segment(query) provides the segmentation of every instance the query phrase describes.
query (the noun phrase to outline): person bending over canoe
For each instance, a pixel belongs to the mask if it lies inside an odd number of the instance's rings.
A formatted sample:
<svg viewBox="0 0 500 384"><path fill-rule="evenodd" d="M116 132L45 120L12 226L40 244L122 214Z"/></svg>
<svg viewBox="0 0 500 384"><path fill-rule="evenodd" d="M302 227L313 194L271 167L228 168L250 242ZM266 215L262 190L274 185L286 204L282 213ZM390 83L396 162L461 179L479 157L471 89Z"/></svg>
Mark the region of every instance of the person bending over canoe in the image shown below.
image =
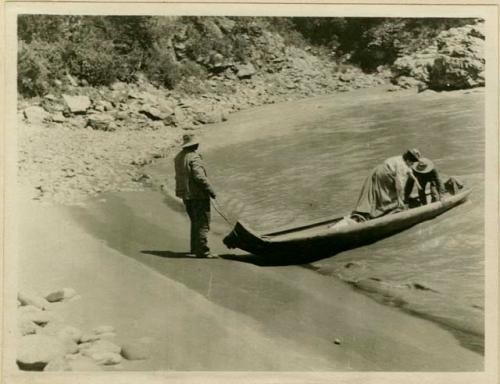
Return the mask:
<svg viewBox="0 0 500 384"><path fill-rule="evenodd" d="M421 188L418 188L419 200L421 205L426 205L427 201L426 188L429 183L430 186L431 202L435 202L441 200L441 195L445 192L444 186L440 178L439 174L432 161L426 158L420 158L419 161L412 165L413 174L418 182ZM414 185L414 179L409 177L406 187L405 198L405 202L408 202L409 194L412 190Z"/></svg>
<svg viewBox="0 0 500 384"><path fill-rule="evenodd" d="M417 149L409 149L403 155L391 157L386 160L374 168L366 179L361 190L355 209L352 214L353 218L359 221L380 217L396 208L405 209L404 199L406 182L411 178L416 182L418 188L420 188L419 182L414 176L412 172L411 166L418 161L421 156Z"/></svg>

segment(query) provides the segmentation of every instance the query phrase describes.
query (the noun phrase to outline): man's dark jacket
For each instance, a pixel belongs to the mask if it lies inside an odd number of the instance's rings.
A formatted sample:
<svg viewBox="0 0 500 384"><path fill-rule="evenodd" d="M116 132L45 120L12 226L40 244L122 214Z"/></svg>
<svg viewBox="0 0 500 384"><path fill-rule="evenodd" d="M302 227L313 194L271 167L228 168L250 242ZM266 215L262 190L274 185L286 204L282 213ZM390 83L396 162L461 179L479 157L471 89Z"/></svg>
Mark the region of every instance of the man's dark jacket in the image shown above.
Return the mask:
<svg viewBox="0 0 500 384"><path fill-rule="evenodd" d="M205 199L215 196L215 194L208 180L206 171L200 154L193 150L188 150L184 149L175 157L174 164L175 162L176 196L184 200Z"/></svg>

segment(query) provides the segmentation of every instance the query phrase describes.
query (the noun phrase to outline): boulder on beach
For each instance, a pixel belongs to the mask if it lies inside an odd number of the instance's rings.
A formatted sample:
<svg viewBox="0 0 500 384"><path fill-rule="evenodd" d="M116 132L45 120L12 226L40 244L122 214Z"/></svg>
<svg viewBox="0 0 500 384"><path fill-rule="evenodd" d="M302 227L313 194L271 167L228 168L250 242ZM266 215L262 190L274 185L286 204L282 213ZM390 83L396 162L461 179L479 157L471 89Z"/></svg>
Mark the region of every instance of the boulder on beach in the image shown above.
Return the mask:
<svg viewBox="0 0 500 384"><path fill-rule="evenodd" d="M149 119L154 120L162 120L169 116L158 109L154 107L148 106L144 106L146 107L141 108L138 112L148 117Z"/></svg>
<svg viewBox="0 0 500 384"><path fill-rule="evenodd" d="M224 116L223 111L219 108L216 107L212 108L202 108L196 112L195 113L195 120L203 124L210 124L219 123L223 121Z"/></svg>
<svg viewBox="0 0 500 384"><path fill-rule="evenodd" d="M44 298L49 302L56 302L70 299L76 295L76 291L74 289L70 288L64 288L50 293Z"/></svg>
<svg viewBox="0 0 500 384"><path fill-rule="evenodd" d="M117 353L111 352L95 352L97 353L93 353L90 357L98 364L103 365L115 365L121 363L123 359L121 355Z"/></svg>
<svg viewBox="0 0 500 384"><path fill-rule="evenodd" d="M102 112L106 111L107 112L113 110L113 106L112 103L106 100L100 100L95 103L95 109Z"/></svg>
<svg viewBox="0 0 500 384"><path fill-rule="evenodd" d="M93 342L106 339L114 338L116 335L115 331L113 327L109 325L104 325L96 328L91 332L84 333L80 338L80 348L83 349L91 347Z"/></svg>
<svg viewBox="0 0 500 384"><path fill-rule="evenodd" d="M44 110L51 114L59 112L63 112L66 108L64 104L56 97L52 95L47 95L40 101L40 105L44 108Z"/></svg>
<svg viewBox="0 0 500 384"><path fill-rule="evenodd" d="M44 335L39 335L29 335L21 337L19 340L17 351L17 363L20 369L25 370L43 370L48 363L52 360L62 357L66 354L66 349L63 342L57 338Z"/></svg>
<svg viewBox="0 0 500 384"><path fill-rule="evenodd" d="M34 305L28 304L30 305L23 305L18 308L19 313L21 314L35 312L41 312L45 309L42 309Z"/></svg>
<svg viewBox="0 0 500 384"><path fill-rule="evenodd" d="M124 358L128 360L144 360L150 358L150 348L148 343L138 341L136 342L132 342L123 344L121 353Z"/></svg>
<svg viewBox="0 0 500 384"><path fill-rule="evenodd" d="M256 72L256 70L254 66L250 63L246 64L236 65L236 73L238 78L241 79L251 78Z"/></svg>
<svg viewBox="0 0 500 384"><path fill-rule="evenodd" d="M57 372L70 371L72 370L70 365L67 359L63 357L61 357L50 361L45 367L43 371L53 372Z"/></svg>
<svg viewBox="0 0 500 384"><path fill-rule="evenodd" d="M88 343L89 345L82 349L80 344L80 350L83 355L88 356L92 356L94 353L109 352L120 354L121 352L121 347L107 340L102 340L100 339L94 342Z"/></svg>
<svg viewBox="0 0 500 384"><path fill-rule="evenodd" d="M140 92L136 90L132 89L128 91L128 98L133 99L139 99L139 100L144 98L141 92Z"/></svg>
<svg viewBox="0 0 500 384"><path fill-rule="evenodd" d="M61 123L66 121L66 119L61 111L55 113L50 116L50 120L54 122Z"/></svg>
<svg viewBox="0 0 500 384"><path fill-rule="evenodd" d="M179 124L183 124L189 121L189 117L187 113L185 112L183 108L179 107L175 107L177 108L174 108L174 115L176 120Z"/></svg>
<svg viewBox="0 0 500 384"><path fill-rule="evenodd" d="M99 338L102 340L108 339L112 339L116 337L116 333L114 332L104 332L106 333L102 333L98 334Z"/></svg>
<svg viewBox="0 0 500 384"><path fill-rule="evenodd" d="M213 69L214 70L221 68L225 68L225 67L229 66L229 64L225 62L224 57L223 55L217 52L213 52L210 54L209 61L209 67Z"/></svg>
<svg viewBox="0 0 500 384"><path fill-rule="evenodd" d="M83 344L80 344L80 347L85 348L83 347L89 346L91 345L89 344L100 339L101 338L100 335L98 335L94 333L90 332L92 333L84 333L80 338L80 342Z"/></svg>
<svg viewBox="0 0 500 384"><path fill-rule="evenodd" d="M87 127L87 119L84 118L84 116L76 116L70 119L69 118L69 123L74 127L78 129L83 129Z"/></svg>
<svg viewBox="0 0 500 384"><path fill-rule="evenodd" d="M89 109L91 105L91 101L89 97L87 96L73 96L65 94L62 95L68 107L70 112L74 114L81 114L85 113Z"/></svg>
<svg viewBox="0 0 500 384"><path fill-rule="evenodd" d="M73 342L78 343L80 342L83 335L82 331L79 329L75 327L71 326L64 326L63 328L58 331L56 333L59 338L72 340Z"/></svg>
<svg viewBox="0 0 500 384"><path fill-rule="evenodd" d="M17 322L18 326L18 330L21 336L23 336L37 333L37 332L40 327L35 324L34 322L29 319L18 317Z"/></svg>
<svg viewBox="0 0 500 384"><path fill-rule="evenodd" d="M18 292L18 299L21 303L23 305L31 305L43 310L49 307L49 302L41 296L36 293L27 291L22 291Z"/></svg>
<svg viewBox="0 0 500 384"><path fill-rule="evenodd" d="M117 120L125 120L129 118L129 113L125 111L120 111L122 110L118 111L114 114L114 118Z"/></svg>
<svg viewBox="0 0 500 384"><path fill-rule="evenodd" d="M45 121L49 116L47 112L41 107L37 106L31 106L26 108L23 112L25 118L28 123L33 124L39 124Z"/></svg>
<svg viewBox="0 0 500 384"><path fill-rule="evenodd" d="M173 114L166 116L163 120L163 124L166 126L176 126L178 123L178 121L175 115Z"/></svg>
<svg viewBox="0 0 500 384"><path fill-rule="evenodd" d="M103 113L99 113L101 114L94 114L90 116L89 117L87 121L87 126L88 126L95 130L106 131L112 131L116 130L116 126L112 124L113 120L111 116L110 115Z"/></svg>
<svg viewBox="0 0 500 384"><path fill-rule="evenodd" d="M75 354L79 352L79 347L77 343L72 340L65 338L67 339L61 339L63 343L65 349L65 353L68 354Z"/></svg>
<svg viewBox="0 0 500 384"><path fill-rule="evenodd" d="M175 113L175 105L169 101L161 99L158 102L158 109L167 116L172 115Z"/></svg>
<svg viewBox="0 0 500 384"><path fill-rule="evenodd" d="M53 312L40 310L38 311L20 311L19 315L20 319L26 320L30 321L39 326L44 326L48 324L48 323L57 319L57 316Z"/></svg>
<svg viewBox="0 0 500 384"><path fill-rule="evenodd" d="M343 82L352 82L355 78L354 74L352 73L343 73L339 76L339 80Z"/></svg>

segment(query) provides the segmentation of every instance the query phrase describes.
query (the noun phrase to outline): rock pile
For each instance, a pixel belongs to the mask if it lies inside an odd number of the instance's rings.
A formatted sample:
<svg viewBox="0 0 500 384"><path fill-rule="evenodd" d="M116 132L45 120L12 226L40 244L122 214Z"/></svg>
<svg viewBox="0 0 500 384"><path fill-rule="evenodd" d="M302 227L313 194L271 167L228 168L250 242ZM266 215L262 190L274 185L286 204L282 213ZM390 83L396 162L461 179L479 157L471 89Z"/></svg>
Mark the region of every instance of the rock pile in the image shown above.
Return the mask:
<svg viewBox="0 0 500 384"><path fill-rule="evenodd" d="M116 369L120 369L126 360L144 360L150 357L149 343L143 340L125 343L121 346L114 341L116 334L114 327L107 325L97 327L90 331L86 332L65 323L51 306L52 302L67 301L77 297L76 292L72 289L65 288L51 293L44 297L33 293L19 292L18 297L18 308L17 312L18 324L18 344L16 361L19 369L29 371L101 371L107 366L112 366Z"/></svg>
<svg viewBox="0 0 500 384"><path fill-rule="evenodd" d="M421 89L444 90L463 89L484 86L485 82L484 71L485 67L484 48L485 35L484 30L484 21L476 24L447 30L440 33L434 43L427 48L396 60L392 68L394 75L393 82L405 88L417 87Z"/></svg>

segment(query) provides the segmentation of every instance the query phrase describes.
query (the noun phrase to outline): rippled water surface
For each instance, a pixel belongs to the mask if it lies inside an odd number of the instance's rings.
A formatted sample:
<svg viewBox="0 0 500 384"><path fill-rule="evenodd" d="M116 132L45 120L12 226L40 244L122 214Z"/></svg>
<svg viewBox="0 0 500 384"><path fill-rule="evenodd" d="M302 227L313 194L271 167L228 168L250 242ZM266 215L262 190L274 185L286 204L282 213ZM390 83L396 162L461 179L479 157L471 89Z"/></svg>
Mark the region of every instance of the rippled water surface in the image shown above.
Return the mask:
<svg viewBox="0 0 500 384"><path fill-rule="evenodd" d="M484 341L484 94L481 89L468 92L456 92L391 95L385 92L358 92L267 107L234 115L224 128L206 136L211 145L201 148L220 202L228 213L243 220L256 230L264 232L278 227L299 224L327 217L344 215L354 208L363 180L373 167L388 157L400 154L407 148L418 147L425 157L432 158L443 177L453 175L474 189L468 201L438 217L373 244L338 254L306 266L324 275L340 277L352 283L368 281L357 286L381 302L398 306L410 312L437 322L453 332L464 346L482 353ZM160 167L162 172L172 173L170 163ZM232 139L243 134L244 141Z"/></svg>
<svg viewBox="0 0 500 384"><path fill-rule="evenodd" d="M484 100L482 91L435 94L424 94L395 98L343 99L343 103L318 104L321 113L314 113L314 108L305 108L306 120L298 107L284 118L287 124L265 129L279 129L281 133L225 147L205 153L211 176L227 209L237 209L240 217L257 230L264 231L280 226L294 224L348 212L354 207L364 178L374 166L388 157L402 153L407 147L417 147L427 157L433 160L441 173L456 176L474 190L468 202L431 221L422 223L406 231L371 245L352 250L314 263L313 268L324 274L336 275L348 280L369 278L387 285L394 293L400 289L404 307L454 328L481 334L484 305L484 200ZM294 121L292 113L302 116Z"/></svg>

